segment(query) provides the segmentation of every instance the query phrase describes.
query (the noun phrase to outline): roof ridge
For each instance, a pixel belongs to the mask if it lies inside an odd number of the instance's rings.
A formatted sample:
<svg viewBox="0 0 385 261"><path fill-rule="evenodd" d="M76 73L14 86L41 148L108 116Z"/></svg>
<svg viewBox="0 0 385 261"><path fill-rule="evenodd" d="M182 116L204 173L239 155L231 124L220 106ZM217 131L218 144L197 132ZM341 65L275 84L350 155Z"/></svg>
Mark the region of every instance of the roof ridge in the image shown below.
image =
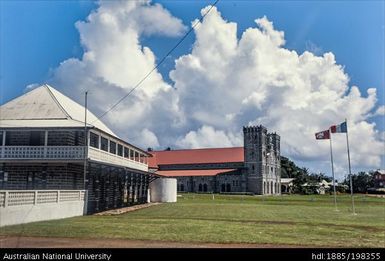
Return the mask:
<svg viewBox="0 0 385 261"><path fill-rule="evenodd" d="M150 153L153 152L170 152L181 151L198 150L205 150L222 149L229 149L244 148L244 146L238 146L236 147L222 147L216 148L218 147L214 148L198 148L182 149L176 149L172 150L174 149L168 150L158 150L150 151Z"/></svg>
<svg viewBox="0 0 385 261"><path fill-rule="evenodd" d="M59 102L56 97L50 89L50 88L54 88L47 84L42 85L48 90L48 92L56 104L62 111L67 117L67 120L69 117L72 121L73 119L70 115Z"/></svg>
<svg viewBox="0 0 385 261"><path fill-rule="evenodd" d="M71 120L84 124L86 122L83 121L71 118ZM96 127L90 123L87 122L87 126L92 127Z"/></svg>

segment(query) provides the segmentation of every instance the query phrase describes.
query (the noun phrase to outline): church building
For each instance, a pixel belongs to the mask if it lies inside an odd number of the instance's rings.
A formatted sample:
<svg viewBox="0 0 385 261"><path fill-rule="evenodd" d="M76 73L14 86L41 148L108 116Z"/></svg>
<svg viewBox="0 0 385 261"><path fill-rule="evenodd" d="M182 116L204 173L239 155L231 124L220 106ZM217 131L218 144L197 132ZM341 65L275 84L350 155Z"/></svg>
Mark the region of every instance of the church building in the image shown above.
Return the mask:
<svg viewBox="0 0 385 261"><path fill-rule="evenodd" d="M244 140L244 147L218 148L191 149L156 151L148 151L153 156L149 158L149 170L161 176L177 178L177 187L179 192L236 193L261 194L281 194L280 155L280 136L275 133L268 133L266 128L262 125L258 126L249 126L243 128Z"/></svg>

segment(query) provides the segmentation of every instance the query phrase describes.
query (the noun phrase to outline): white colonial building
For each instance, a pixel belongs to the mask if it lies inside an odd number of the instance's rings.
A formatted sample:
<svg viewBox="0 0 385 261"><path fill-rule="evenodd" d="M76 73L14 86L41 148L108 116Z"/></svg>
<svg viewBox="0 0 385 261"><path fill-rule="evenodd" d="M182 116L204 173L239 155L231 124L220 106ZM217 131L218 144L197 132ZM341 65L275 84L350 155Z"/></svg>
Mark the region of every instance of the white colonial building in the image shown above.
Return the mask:
<svg viewBox="0 0 385 261"><path fill-rule="evenodd" d="M1 217L0 226L15 223L22 223L20 219L41 220L95 212L147 202L149 182L154 178L154 174L148 173L147 152L121 139L91 113L87 110L87 123L85 127L85 108L48 85L43 85L1 106L0 111L0 207ZM24 210L29 212L28 217L22 214ZM4 215L9 215L7 222Z"/></svg>

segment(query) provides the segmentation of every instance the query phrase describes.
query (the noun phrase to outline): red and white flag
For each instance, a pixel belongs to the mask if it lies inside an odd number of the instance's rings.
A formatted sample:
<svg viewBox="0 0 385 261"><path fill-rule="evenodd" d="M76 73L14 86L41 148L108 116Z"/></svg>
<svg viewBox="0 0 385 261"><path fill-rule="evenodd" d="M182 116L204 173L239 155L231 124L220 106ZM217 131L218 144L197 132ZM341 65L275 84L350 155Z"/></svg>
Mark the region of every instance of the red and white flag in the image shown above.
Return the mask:
<svg viewBox="0 0 385 261"><path fill-rule="evenodd" d="M329 130L324 130L326 131L320 131L322 132L315 133L315 136L317 140L320 139L330 139L330 134Z"/></svg>

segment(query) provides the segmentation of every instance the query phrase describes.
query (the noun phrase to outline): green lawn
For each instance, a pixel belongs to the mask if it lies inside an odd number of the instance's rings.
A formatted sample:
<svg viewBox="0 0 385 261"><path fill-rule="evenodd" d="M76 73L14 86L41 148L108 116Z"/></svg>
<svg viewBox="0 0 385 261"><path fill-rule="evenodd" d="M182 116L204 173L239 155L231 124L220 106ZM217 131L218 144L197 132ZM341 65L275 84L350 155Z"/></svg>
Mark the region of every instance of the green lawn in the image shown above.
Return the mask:
<svg viewBox="0 0 385 261"><path fill-rule="evenodd" d="M60 237L97 238L114 238L144 240L157 240L187 242L240 243L270 244L321 247L385 247L385 198L374 198L363 195L355 196L357 215L352 215L350 196L342 195L337 198L339 211L335 211L333 203L333 197L329 195L305 196L250 196L216 195L213 201L212 195L194 194L184 194L178 198L178 203L163 204L125 214L112 216L87 216L4 227L0 229L0 235Z"/></svg>

